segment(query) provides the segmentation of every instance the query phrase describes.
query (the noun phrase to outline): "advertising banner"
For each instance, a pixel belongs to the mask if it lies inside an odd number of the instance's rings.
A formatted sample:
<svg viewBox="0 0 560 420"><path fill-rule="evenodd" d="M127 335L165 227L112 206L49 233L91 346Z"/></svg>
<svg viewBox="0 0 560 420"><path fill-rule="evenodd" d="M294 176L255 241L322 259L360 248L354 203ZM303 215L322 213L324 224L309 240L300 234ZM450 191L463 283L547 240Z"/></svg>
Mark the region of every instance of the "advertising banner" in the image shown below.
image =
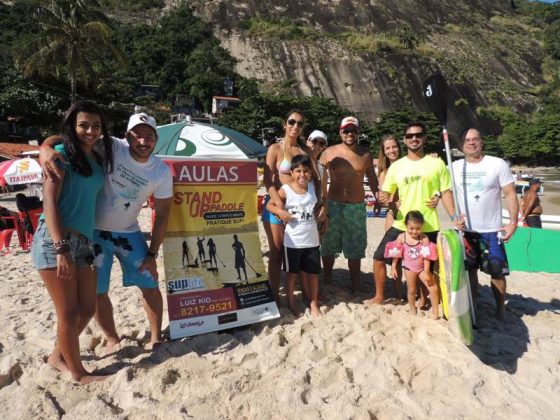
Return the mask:
<svg viewBox="0 0 560 420"><path fill-rule="evenodd" d="M181 159L167 162L172 171L174 182L174 194L166 236L163 243L163 250L170 329L170 335L172 339L230 328L276 318L280 316L271 291L262 259L257 220L257 161L208 161Z"/></svg>

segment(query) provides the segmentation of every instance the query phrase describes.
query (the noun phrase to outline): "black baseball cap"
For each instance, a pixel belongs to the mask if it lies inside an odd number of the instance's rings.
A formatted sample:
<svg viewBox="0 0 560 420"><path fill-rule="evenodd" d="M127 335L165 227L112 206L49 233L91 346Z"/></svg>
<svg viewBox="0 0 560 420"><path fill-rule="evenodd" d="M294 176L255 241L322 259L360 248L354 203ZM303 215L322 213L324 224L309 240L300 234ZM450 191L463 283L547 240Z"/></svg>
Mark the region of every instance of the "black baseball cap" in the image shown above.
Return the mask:
<svg viewBox="0 0 560 420"><path fill-rule="evenodd" d="M540 179L538 178L533 178L529 181L529 185L541 184L542 183Z"/></svg>

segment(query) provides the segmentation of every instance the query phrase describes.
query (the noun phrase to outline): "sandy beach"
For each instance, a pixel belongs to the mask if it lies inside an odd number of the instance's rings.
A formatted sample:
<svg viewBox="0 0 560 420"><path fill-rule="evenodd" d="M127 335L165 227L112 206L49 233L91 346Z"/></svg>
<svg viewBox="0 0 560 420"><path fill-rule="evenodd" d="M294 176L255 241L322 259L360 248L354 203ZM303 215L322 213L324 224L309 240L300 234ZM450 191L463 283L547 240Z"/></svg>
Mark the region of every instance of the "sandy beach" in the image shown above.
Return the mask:
<svg viewBox="0 0 560 420"><path fill-rule="evenodd" d="M152 353L145 349L147 323L138 290L121 288L118 263L113 272L111 293L118 331L124 336L120 352L100 358L104 336L93 321L81 335L81 350L87 368L115 374L104 382L83 386L72 384L68 375L57 372L43 361L56 340L54 308L37 272L32 268L29 253L12 253L1 257L0 272L1 301L0 307L0 414L3 419L109 418L154 419L164 418L227 419L399 419L412 418L529 419L558 418L557 402L560 388L560 275L515 272L508 279L507 313L504 323L494 319L494 303L488 276L480 274L479 323L473 346L468 348L452 335L445 320L433 321L425 311L415 317L409 314L405 306L390 305L367 307L360 302L373 294L371 257L382 235L383 219L369 218L368 223L368 251L362 265L362 286L372 293L350 294L346 260L337 257L333 285L323 290L323 318L315 320L307 314L295 320L284 307L281 319L221 333L213 333L167 343ZM149 231L149 213L145 209L141 215L141 227ZM13 198L0 198L0 205L15 209ZM265 258L268 245L262 229L260 237ZM160 256L158 264L163 277L163 261Z"/></svg>

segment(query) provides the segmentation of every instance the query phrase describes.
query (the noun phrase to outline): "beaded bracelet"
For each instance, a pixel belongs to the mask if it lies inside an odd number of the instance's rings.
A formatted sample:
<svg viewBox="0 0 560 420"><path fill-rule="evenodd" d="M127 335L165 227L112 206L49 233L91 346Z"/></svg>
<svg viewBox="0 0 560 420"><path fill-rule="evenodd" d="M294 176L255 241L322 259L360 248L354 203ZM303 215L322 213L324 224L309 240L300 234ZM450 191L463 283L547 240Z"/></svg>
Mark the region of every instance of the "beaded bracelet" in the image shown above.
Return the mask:
<svg viewBox="0 0 560 420"><path fill-rule="evenodd" d="M63 245L68 244L68 240L66 239L62 239L56 242L55 241L53 245L55 248L60 246Z"/></svg>
<svg viewBox="0 0 560 420"><path fill-rule="evenodd" d="M56 254L62 254L70 251L70 246L67 242L54 247L54 253Z"/></svg>

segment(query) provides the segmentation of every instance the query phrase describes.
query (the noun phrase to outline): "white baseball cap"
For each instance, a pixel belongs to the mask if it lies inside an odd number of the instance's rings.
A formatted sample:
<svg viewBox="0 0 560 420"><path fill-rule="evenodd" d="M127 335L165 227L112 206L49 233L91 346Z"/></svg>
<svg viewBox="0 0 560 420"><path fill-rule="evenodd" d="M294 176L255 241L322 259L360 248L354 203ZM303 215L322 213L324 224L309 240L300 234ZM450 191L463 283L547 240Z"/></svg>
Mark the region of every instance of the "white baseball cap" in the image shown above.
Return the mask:
<svg viewBox="0 0 560 420"><path fill-rule="evenodd" d="M322 139L328 144L328 141L327 136L323 131L319 130L313 130L308 137L308 140L312 140L317 138L321 138Z"/></svg>
<svg viewBox="0 0 560 420"><path fill-rule="evenodd" d="M135 127L139 125L147 125L154 129L157 134L157 127L156 120L152 117L145 113L138 113L132 115L129 120L127 128L127 132L131 130Z"/></svg>
<svg viewBox="0 0 560 420"><path fill-rule="evenodd" d="M359 128L359 123L357 118L350 116L345 118L344 118L341 123L340 128L341 130L349 126L355 126L358 130Z"/></svg>

